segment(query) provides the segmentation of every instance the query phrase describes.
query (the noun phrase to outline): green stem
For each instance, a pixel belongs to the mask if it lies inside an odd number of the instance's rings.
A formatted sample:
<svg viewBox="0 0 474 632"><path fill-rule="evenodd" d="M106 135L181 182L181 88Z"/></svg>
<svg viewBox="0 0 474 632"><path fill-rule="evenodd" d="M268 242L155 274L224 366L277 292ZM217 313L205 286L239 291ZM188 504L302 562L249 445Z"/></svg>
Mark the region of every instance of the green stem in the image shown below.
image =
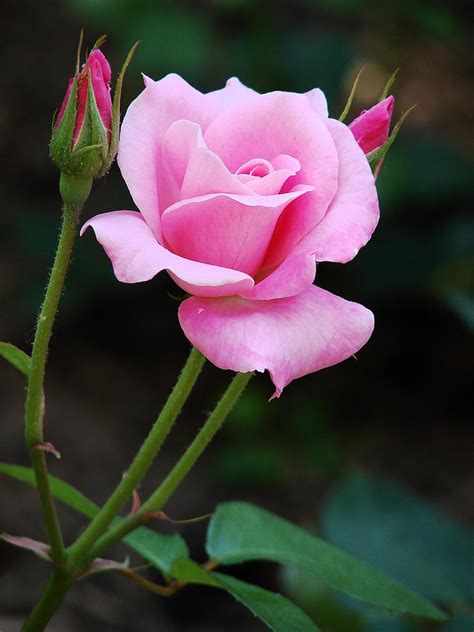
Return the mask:
<svg viewBox="0 0 474 632"><path fill-rule="evenodd" d="M78 565L82 566L82 558L87 555L100 536L106 531L113 519L117 515L144 477L164 442L193 387L205 362L204 356L197 349L193 348L174 388L160 414L129 468L119 484L100 511L79 538L69 549L70 564L72 570Z"/></svg>
<svg viewBox="0 0 474 632"><path fill-rule="evenodd" d="M35 475L53 559L59 566L65 561L65 551L62 534L49 484L45 453L38 447L43 443L44 387L45 370L49 345L54 321L62 293L76 233L78 214L78 207L65 205L63 209L63 221L56 255L47 288L44 301L39 315L32 352L30 372L27 391L25 418L25 437Z"/></svg>
<svg viewBox="0 0 474 632"><path fill-rule="evenodd" d="M113 544L120 540L133 530L147 521L147 515L152 514L160 510L168 500L189 472L219 429L239 398L253 374L249 373L238 373L233 379L212 413L191 444L181 458L158 488L135 514L124 519L116 526L103 535L91 549L83 562L88 563L99 556Z"/></svg>
<svg viewBox="0 0 474 632"><path fill-rule="evenodd" d="M44 630L53 615L60 606L71 584L71 580L66 576L62 574L55 569L34 608L27 620L22 627L22 632L40 632Z"/></svg>

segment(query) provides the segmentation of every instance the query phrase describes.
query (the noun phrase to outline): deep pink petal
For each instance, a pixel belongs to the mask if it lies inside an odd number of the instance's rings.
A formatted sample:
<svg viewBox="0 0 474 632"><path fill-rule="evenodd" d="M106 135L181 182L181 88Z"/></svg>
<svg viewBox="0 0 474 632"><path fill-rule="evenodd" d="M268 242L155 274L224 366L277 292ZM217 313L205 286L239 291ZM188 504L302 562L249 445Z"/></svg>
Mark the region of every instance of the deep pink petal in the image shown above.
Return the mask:
<svg viewBox="0 0 474 632"><path fill-rule="evenodd" d="M278 219L286 206L295 199L311 191L311 187L301 187L297 190L289 193L272 196L216 194L186 199L168 208L162 216L162 224L163 236L172 251L188 259L242 271L250 275L255 274L261 265Z"/></svg>
<svg viewBox="0 0 474 632"><path fill-rule="evenodd" d="M89 226L93 228L97 239L104 248L112 263L117 280L127 283L147 281L163 270L167 270L178 284L186 291L199 296L228 296L245 290L253 286L253 280L245 274L237 271L187 260L170 252L161 246L140 213L129 211L117 211L99 215L88 221L81 230L81 236Z"/></svg>
<svg viewBox="0 0 474 632"><path fill-rule="evenodd" d="M109 64L102 52L98 49L94 49L88 57L78 77L77 103L76 120L72 143L76 143L81 133L83 127L87 105L88 97L89 83L91 83L94 96L101 119L108 134L110 134L112 114L112 104L110 90L111 69Z"/></svg>
<svg viewBox="0 0 474 632"><path fill-rule="evenodd" d="M379 210L375 181L368 162L347 126L333 119L328 119L327 124L338 150L339 162L338 189L335 197L323 219L298 245L299 251L314 254L317 261L328 261L345 263L353 259L370 238L378 222Z"/></svg>
<svg viewBox="0 0 474 632"><path fill-rule="evenodd" d="M275 92L263 95L250 101L245 101L217 117L204 133L204 138L208 147L220 156L231 172L235 172L244 163L255 158L262 158L270 161L279 154L288 154L300 162L301 170L285 184L285 191L297 184L315 185L314 191L293 202L282 215L278 223L269 253L268 266L280 263L292 248L324 215L336 191L337 185L337 156L334 143L323 119L316 115L305 96L292 93Z"/></svg>
<svg viewBox="0 0 474 632"><path fill-rule="evenodd" d="M366 155L384 144L388 137L394 104L394 96L389 96L368 110L364 110L349 126L355 138Z"/></svg>
<svg viewBox="0 0 474 632"><path fill-rule="evenodd" d="M110 91L111 69L107 59L99 49L95 49L89 56L87 62L90 72L94 95L99 113L105 128L110 134L112 117L112 103Z"/></svg>
<svg viewBox="0 0 474 632"><path fill-rule="evenodd" d="M269 301L251 301L236 297L209 299L191 297L181 304L179 310L180 323L188 339L213 363L220 368L243 372L268 370L276 389L274 396L279 396L283 388L294 379L338 363L350 357L366 343L373 330L373 314L363 306L343 299L311 284L305 291L293 297Z"/></svg>
<svg viewBox="0 0 474 632"><path fill-rule="evenodd" d="M165 133L173 122L183 119L198 123L204 130L217 112L207 103L204 95L192 87L178 75L171 74L156 82L146 78L146 88L130 105L122 123L118 159L118 163L134 201L157 237L161 236L159 219L160 197L165 194L169 185L168 180L162 181L168 176L161 163L162 155L161 146Z"/></svg>
<svg viewBox="0 0 474 632"><path fill-rule="evenodd" d="M55 122L54 127L57 128L63 118L64 112L68 103L72 88L73 80L72 76L69 80L67 90L61 106Z"/></svg>

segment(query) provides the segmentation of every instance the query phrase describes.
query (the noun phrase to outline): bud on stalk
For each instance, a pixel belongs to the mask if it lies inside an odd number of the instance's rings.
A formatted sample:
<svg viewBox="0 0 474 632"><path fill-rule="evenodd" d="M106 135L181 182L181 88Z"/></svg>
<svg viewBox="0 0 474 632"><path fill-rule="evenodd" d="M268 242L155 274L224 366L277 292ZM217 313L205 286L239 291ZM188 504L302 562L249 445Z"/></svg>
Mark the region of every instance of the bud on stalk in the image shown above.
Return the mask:
<svg viewBox="0 0 474 632"><path fill-rule="evenodd" d="M93 178L101 177L107 173L116 155L119 137L121 92L124 74L138 43L132 48L117 79L113 104L111 97L111 67L99 47L105 40L105 36L99 39L80 69L79 60L82 38L82 33L75 75L70 78L68 88L54 126L50 144L50 155L53 162L61 171L61 193L64 201L81 207L89 193Z"/></svg>
<svg viewBox="0 0 474 632"><path fill-rule="evenodd" d="M386 142L388 138L394 103L394 96L389 96L378 103L368 110L363 110L360 115L348 125L362 150L367 154L382 146Z"/></svg>

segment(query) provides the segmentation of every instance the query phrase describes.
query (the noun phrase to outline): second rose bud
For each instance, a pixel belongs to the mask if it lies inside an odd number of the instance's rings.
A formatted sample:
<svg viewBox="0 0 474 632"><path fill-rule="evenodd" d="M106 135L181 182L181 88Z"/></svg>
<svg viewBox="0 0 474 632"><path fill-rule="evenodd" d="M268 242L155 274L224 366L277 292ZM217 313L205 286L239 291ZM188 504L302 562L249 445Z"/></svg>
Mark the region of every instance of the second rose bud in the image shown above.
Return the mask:
<svg viewBox="0 0 474 632"><path fill-rule="evenodd" d="M92 178L103 174L109 166L109 159L112 123L112 103L110 91L111 71L109 63L102 52L97 47L89 55L80 72L70 79L67 92L56 121L50 145L50 155L56 166L68 175L87 178Z"/></svg>

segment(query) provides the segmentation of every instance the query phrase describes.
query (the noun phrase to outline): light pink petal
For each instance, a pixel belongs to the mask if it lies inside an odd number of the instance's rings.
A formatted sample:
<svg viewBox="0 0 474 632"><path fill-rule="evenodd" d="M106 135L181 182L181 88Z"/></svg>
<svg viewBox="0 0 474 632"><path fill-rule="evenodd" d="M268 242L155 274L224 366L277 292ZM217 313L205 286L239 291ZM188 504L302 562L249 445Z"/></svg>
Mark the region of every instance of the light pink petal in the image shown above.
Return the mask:
<svg viewBox="0 0 474 632"><path fill-rule="evenodd" d="M301 165L298 159L294 157L287 154L279 154L271 160L272 165L275 170L287 170L293 172L294 174L298 173L301 169Z"/></svg>
<svg viewBox="0 0 474 632"><path fill-rule="evenodd" d="M262 262L279 216L287 205L298 197L308 193L312 187L301 187L297 190L289 193L271 196L216 194L187 199L177 203L166 210L162 217L163 236L173 251L185 258L241 271L251 275L257 272Z"/></svg>
<svg viewBox="0 0 474 632"><path fill-rule="evenodd" d="M81 236L90 225L93 229L97 239L104 248L112 263L117 280L127 283L133 283L147 281L163 270L167 270L178 284L186 291L199 296L228 296L253 287L253 280L245 274L237 271L187 260L170 252L160 245L140 213L129 211L117 211L99 215L88 221L81 230Z"/></svg>
<svg viewBox="0 0 474 632"><path fill-rule="evenodd" d="M324 218L297 246L300 251L314 254L317 261L328 261L345 263L353 259L370 238L378 222L379 216L378 201L374 178L367 160L363 152L356 142L347 126L333 119L328 119L327 124L338 150L339 158L339 181L337 193Z"/></svg>
<svg viewBox="0 0 474 632"><path fill-rule="evenodd" d="M159 220L160 196L166 194L169 185L166 172L161 166L161 146L165 132L175 120L186 119L199 124L204 130L217 113L207 102L204 95L192 87L178 75L171 74L156 82L146 78L146 88L130 105L122 123L118 157L119 166L135 203L158 238L161 236Z"/></svg>
<svg viewBox="0 0 474 632"><path fill-rule="evenodd" d="M324 118L328 118L328 108L326 98L323 92L319 88L315 88L305 94L312 108L320 117Z"/></svg>
<svg viewBox="0 0 474 632"><path fill-rule="evenodd" d="M366 155L384 144L388 137L394 104L394 96L389 96L368 110L364 110L349 126L356 140Z"/></svg>
<svg viewBox="0 0 474 632"><path fill-rule="evenodd" d="M235 297L217 299L189 298L180 305L179 312L180 323L188 339L213 363L220 368L243 372L268 370L276 389L274 396L279 396L283 388L294 379L338 363L350 357L366 343L373 330L373 314L363 306L343 299L311 284L305 291L293 297L269 301L253 301Z"/></svg>
<svg viewBox="0 0 474 632"><path fill-rule="evenodd" d="M298 160L302 169L285 183L284 190L288 190L298 184L315 185L314 191L293 202L285 211L278 222L266 265L271 266L280 263L292 248L324 215L336 191L338 162L335 145L324 120L314 113L306 96L292 93L275 92L263 95L250 101L245 101L217 117L204 133L204 138L208 147L220 156L230 171L235 173L242 164L254 158L261 158L271 161L275 156L286 154Z"/></svg>
<svg viewBox="0 0 474 632"><path fill-rule="evenodd" d="M241 83L237 77L232 77L227 80L225 88L210 92L205 95L207 101L211 107L220 112L222 112L244 102L252 99L259 95L259 93Z"/></svg>
<svg viewBox="0 0 474 632"><path fill-rule="evenodd" d="M170 204L179 200L213 193L252 194L252 190L240 181L237 176L231 173L219 157L207 148L203 139L200 125L189 121L181 120L172 124L165 134L163 142L163 163L162 168L168 170L175 184L173 188L175 192L174 200L170 200Z"/></svg>

